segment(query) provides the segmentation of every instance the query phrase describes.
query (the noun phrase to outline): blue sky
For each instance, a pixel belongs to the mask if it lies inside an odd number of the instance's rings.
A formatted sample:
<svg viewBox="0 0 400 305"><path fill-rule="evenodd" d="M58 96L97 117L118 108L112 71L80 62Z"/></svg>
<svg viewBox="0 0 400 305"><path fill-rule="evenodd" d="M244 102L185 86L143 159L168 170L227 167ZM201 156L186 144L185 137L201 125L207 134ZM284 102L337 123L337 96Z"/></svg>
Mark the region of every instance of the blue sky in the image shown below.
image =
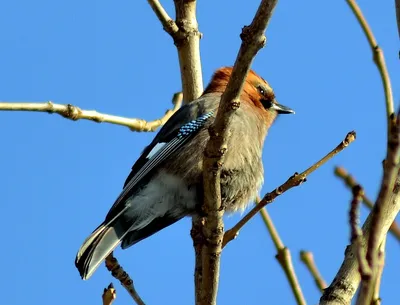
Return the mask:
<svg viewBox="0 0 400 305"><path fill-rule="evenodd" d="M269 210L285 244L292 250L295 268L309 304L317 304L319 294L308 272L299 260L299 250L312 250L320 270L328 283L332 280L342 260L345 247L349 239L348 213L350 194L333 175L334 165L343 165L362 183L371 199L375 199L381 177L381 162L385 154L386 125L383 89L366 39L345 1L280 1L267 31L267 47L260 52L253 65L254 69L271 83L280 102L296 110L296 115L280 117L267 138L263 156L266 174L262 193L272 190L296 171L302 171L339 143L349 130L357 130L357 141L342 153L309 177L307 182L283 195L270 206ZM0 254L2 269L1 285L8 292L1 295L3 304L100 304L102 291L113 279L103 266L89 281L82 282L74 265L75 254L84 239L102 220L120 191L131 166L155 133L133 133L123 127L84 121L72 122L53 114L0 112L0 127L2 131L0 212L3 249ZM150 120L160 117L170 105L172 94L181 88L176 50L171 39L163 30L146 1L75 1L16 0L0 2L0 99L4 101L53 101L59 103L71 103L85 109ZM190 219L185 219L125 251L118 249L115 254L134 279L137 289L147 304L193 304L193 248L189 235ZM260 217L256 217L242 230L238 239L229 244L222 256L220 289L218 299L221 304L295 304L285 277L274 256L276 252ZM220 66L233 64L240 42L241 27L250 23L259 1L222 1L198 1L198 18L203 36L201 43L204 83L208 82L213 71ZM360 4L385 54L395 93L399 91L398 54L399 47L393 1L373 1L361 0ZM383 279L382 298L393 305L398 298L399 242L390 236L387 243L387 261ZM116 284L118 295L117 304L130 304L131 300L123 288ZM226 228L232 227L241 215L226 217ZM168 12L173 15L173 1L163 1ZM362 219L368 211L362 208ZM397 109L399 96L395 95Z"/></svg>

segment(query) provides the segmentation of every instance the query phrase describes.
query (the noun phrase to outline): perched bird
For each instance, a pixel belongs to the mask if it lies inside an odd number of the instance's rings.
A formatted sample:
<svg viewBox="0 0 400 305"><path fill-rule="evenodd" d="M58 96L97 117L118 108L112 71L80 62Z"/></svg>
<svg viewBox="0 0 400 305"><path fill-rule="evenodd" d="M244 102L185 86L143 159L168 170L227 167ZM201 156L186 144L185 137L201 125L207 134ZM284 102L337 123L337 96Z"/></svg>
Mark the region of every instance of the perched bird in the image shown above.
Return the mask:
<svg viewBox="0 0 400 305"><path fill-rule="evenodd" d="M225 90L232 71L232 67L222 67L215 72L211 81L200 98L182 107L167 121L133 166L131 172L125 182L123 189L103 221L84 242L77 254L75 264L82 278L87 280L107 256L121 243L121 248L125 249L185 217L200 212L203 199L202 167L204 150L209 138L208 128L215 119L222 94ZM241 103L233 115L231 126L231 134L221 174L221 186L222 200L227 212L243 210L251 200L255 198L263 182L264 174L262 160L262 151L265 137L269 128L278 114L295 113L291 109L277 103L273 90L266 81L251 70L247 77L240 97Z"/></svg>

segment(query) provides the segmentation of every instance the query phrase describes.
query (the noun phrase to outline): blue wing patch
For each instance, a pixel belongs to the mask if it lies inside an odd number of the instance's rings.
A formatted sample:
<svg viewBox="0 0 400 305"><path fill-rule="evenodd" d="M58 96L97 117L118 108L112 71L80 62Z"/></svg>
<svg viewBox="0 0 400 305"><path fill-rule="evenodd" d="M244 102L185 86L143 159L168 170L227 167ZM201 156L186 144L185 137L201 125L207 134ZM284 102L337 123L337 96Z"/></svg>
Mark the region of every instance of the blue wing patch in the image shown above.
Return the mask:
<svg viewBox="0 0 400 305"><path fill-rule="evenodd" d="M203 127L207 121L214 113L213 111L203 115L196 119L189 122L181 127L177 135L177 138L182 138L187 136Z"/></svg>

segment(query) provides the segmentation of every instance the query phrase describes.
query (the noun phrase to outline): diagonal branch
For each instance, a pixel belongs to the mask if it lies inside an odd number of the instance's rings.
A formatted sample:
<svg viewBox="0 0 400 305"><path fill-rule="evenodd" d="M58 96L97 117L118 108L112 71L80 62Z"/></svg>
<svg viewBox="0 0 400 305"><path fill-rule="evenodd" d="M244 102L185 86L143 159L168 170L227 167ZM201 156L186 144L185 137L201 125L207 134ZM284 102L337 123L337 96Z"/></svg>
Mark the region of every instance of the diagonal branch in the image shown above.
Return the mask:
<svg viewBox="0 0 400 305"><path fill-rule="evenodd" d="M358 183L353 176L349 173L348 173L346 169L342 167L335 167L335 171L334 172L336 176L342 179L345 184L348 188L353 189ZM395 220L390 227L390 231L395 238L399 241L400 241L400 228L398 224L397 224ZM374 204L366 195L365 193L362 193L362 199L364 204L370 209L372 209Z"/></svg>
<svg viewBox="0 0 400 305"><path fill-rule="evenodd" d="M124 270L121 266L116 258L114 257L112 251L106 258L105 260L106 268L111 272L112 276L119 280L121 284L128 292L134 301L139 305L145 305L145 304L138 294L134 287L133 282L128 273L124 271Z"/></svg>
<svg viewBox="0 0 400 305"><path fill-rule="evenodd" d="M228 148L227 144L228 132L232 114L240 107L239 97L246 77L254 57L261 48L265 45L266 39L264 33L271 17L276 4L278 0L263 0L260 5L251 24L243 28L241 36L242 41L231 76L226 89L222 96L216 119L213 125L210 129L210 140L207 145L205 150L204 167L204 201L203 208L206 215L205 224L203 228L204 237L205 242L202 249L202 271L203 275L202 288L202 304L216 304L216 300L219 278L220 257L222 249L222 244L224 229L222 218L224 212L221 203L220 175L225 153Z"/></svg>
<svg viewBox="0 0 400 305"><path fill-rule="evenodd" d="M232 228L225 233L223 241L223 247L237 236L240 229L255 215L265 206L270 203L272 203L275 199L277 197L293 187L298 186L302 183L306 181L307 176L313 172L333 157L344 149L356 139L356 133L353 131L348 133L343 141L334 149L324 157L306 170L300 174L296 173L292 176L283 184L271 192L266 194L261 201Z"/></svg>
<svg viewBox="0 0 400 305"><path fill-rule="evenodd" d="M300 285L297 276L295 272L291 255L290 250L283 243L268 212L264 207L260 212L260 213L265 224L267 228L277 251L276 258L281 266L287 278L298 305L307 305ZM262 200L258 197L256 200L256 204Z"/></svg>
<svg viewBox="0 0 400 305"><path fill-rule="evenodd" d="M316 284L321 293L327 286L327 285L325 281L321 275L316 265L313 255L313 253L308 251L301 251L300 253L300 257L302 261L310 272Z"/></svg>
<svg viewBox="0 0 400 305"><path fill-rule="evenodd" d="M180 107L182 103L182 93L175 93L173 99L174 108L167 111L164 116L159 119L150 122L140 119L123 117L100 113L94 110L83 110L76 106L69 104L55 104L51 102L37 103L16 103L0 102L0 111L24 111L39 112L56 113L68 119L75 121L80 120L80 119L93 121L99 123L104 122L128 127L133 131L144 132L153 131L164 124Z"/></svg>
<svg viewBox="0 0 400 305"><path fill-rule="evenodd" d="M168 14L158 0L148 0L148 2L159 20L163 26L163 28L174 40L177 39L179 29L177 25Z"/></svg>

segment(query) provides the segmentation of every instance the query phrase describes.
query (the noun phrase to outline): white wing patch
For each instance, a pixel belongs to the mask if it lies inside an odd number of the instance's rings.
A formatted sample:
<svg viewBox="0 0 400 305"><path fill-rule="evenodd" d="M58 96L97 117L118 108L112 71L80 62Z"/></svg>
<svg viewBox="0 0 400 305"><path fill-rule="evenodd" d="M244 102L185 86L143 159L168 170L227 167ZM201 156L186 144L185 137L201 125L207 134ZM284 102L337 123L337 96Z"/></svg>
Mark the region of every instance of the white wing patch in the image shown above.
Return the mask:
<svg viewBox="0 0 400 305"><path fill-rule="evenodd" d="M153 148L148 154L146 157L147 159L151 159L166 143L164 142L160 142L162 143L157 143Z"/></svg>

